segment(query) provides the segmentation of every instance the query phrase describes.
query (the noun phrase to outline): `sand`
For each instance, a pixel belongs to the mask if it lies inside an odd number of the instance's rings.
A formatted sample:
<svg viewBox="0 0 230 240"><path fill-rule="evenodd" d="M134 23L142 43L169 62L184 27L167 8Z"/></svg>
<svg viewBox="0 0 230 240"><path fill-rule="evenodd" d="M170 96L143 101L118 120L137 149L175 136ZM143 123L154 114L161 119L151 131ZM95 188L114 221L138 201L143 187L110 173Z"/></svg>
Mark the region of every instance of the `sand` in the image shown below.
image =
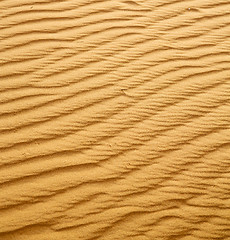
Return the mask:
<svg viewBox="0 0 230 240"><path fill-rule="evenodd" d="M230 0L130 0L0 0L0 240L163 240L230 239Z"/></svg>

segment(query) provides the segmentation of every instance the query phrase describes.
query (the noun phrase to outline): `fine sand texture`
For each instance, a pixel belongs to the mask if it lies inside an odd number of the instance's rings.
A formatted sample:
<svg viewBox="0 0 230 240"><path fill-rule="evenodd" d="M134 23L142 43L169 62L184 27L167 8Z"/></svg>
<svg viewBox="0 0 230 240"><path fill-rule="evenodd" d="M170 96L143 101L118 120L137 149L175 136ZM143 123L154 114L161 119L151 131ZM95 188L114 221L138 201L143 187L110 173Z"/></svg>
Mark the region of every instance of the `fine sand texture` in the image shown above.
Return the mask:
<svg viewBox="0 0 230 240"><path fill-rule="evenodd" d="M209 240L230 240L230 0L0 0L0 240Z"/></svg>

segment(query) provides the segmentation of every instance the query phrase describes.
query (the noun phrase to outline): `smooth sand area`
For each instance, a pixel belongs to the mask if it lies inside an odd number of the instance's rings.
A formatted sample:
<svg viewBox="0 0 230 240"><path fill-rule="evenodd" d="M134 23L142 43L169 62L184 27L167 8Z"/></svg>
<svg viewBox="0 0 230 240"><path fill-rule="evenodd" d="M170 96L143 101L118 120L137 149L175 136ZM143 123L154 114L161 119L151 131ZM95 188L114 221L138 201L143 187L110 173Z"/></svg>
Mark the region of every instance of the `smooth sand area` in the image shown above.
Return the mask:
<svg viewBox="0 0 230 240"><path fill-rule="evenodd" d="M42 0L0 0L0 240L210 240L230 240L230 0Z"/></svg>

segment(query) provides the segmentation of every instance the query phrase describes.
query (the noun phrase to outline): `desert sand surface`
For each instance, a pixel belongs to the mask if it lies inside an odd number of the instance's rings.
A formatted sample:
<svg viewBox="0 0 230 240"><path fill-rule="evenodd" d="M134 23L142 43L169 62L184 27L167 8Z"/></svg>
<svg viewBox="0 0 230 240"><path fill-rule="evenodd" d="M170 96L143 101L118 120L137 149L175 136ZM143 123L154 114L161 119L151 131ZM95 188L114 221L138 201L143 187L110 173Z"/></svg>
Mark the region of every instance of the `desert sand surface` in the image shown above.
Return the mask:
<svg viewBox="0 0 230 240"><path fill-rule="evenodd" d="M56 0L0 0L0 240L176 240L230 240L230 0Z"/></svg>

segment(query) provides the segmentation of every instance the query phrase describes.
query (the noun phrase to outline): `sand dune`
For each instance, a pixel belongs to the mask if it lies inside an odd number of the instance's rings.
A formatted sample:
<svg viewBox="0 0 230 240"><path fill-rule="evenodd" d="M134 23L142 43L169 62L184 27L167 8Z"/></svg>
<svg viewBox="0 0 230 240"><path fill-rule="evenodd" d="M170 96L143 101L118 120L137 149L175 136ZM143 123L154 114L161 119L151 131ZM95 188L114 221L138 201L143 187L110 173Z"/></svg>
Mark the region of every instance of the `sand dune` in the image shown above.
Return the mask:
<svg viewBox="0 0 230 240"><path fill-rule="evenodd" d="M153 0L19 0L1 0L0 5L0 184L0 240L109 240L161 240L230 239L230 0Z"/></svg>

